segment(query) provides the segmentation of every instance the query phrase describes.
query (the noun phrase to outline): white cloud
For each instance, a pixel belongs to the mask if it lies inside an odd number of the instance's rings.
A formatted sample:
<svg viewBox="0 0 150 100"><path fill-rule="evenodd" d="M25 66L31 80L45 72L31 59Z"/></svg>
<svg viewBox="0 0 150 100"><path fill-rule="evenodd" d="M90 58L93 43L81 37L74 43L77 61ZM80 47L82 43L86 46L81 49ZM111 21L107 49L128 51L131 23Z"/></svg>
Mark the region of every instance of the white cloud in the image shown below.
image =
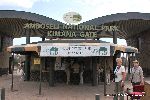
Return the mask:
<svg viewBox="0 0 150 100"><path fill-rule="evenodd" d="M32 8L32 6L33 6L35 2L42 1L43 2L47 2L50 0L0 0L0 6L15 6L25 8Z"/></svg>
<svg viewBox="0 0 150 100"><path fill-rule="evenodd" d="M149 7L150 1L150 0L76 0L76 3L80 4L81 5L82 5L84 10L80 13L82 13L82 18L83 16L84 21L89 20L93 18L95 18L107 15L118 13L135 12L149 13L150 5Z"/></svg>

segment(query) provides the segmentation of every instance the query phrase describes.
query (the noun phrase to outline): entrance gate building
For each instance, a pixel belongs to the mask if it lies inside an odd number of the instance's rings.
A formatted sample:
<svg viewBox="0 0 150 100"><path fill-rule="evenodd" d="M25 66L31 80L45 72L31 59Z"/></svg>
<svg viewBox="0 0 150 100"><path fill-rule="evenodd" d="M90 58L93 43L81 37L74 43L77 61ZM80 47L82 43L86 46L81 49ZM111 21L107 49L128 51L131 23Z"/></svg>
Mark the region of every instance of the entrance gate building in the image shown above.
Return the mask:
<svg viewBox="0 0 150 100"><path fill-rule="evenodd" d="M140 50L140 54L138 56L141 63L141 66L144 66L143 70L149 74L148 72L149 68L149 60L147 59L145 60L149 54L147 45L148 43L148 35L150 23L149 18L150 20L150 14L130 12L130 13L115 14L113 15L96 18L92 20L78 24L81 25L95 25L118 26L119 31L106 31L93 29L94 32L96 32L96 38L94 34L89 34L86 36L91 36L95 37L90 39L97 39L105 37L112 37L114 38L113 42L116 43L116 38L122 38L127 40L127 44L136 47ZM30 37L34 37L36 36L44 38L48 37L47 30L43 29L25 28L24 27L26 23L35 24L33 23L48 24L57 25L59 24L62 28L63 24L63 23L44 16L28 12L21 11L5 10L1 10L0 13L0 60L1 58L0 62L0 75L7 73L9 69L9 60L11 60L11 56L10 53L6 52L7 47L12 45L13 38L22 37L27 37L27 39L26 43L30 43ZM26 74L27 76L26 78L28 81L29 77L29 69L30 69L28 60L26 60ZM49 32L57 30L51 28ZM53 36L49 39L53 39L57 37ZM62 31L62 29L61 28L56 31ZM82 35L84 34L78 34L77 37ZM86 38L82 38L82 39L86 39L90 37L84 37ZM84 30L85 33L88 30ZM29 57L30 56L25 57L28 59ZM76 32L78 33L78 29Z"/></svg>

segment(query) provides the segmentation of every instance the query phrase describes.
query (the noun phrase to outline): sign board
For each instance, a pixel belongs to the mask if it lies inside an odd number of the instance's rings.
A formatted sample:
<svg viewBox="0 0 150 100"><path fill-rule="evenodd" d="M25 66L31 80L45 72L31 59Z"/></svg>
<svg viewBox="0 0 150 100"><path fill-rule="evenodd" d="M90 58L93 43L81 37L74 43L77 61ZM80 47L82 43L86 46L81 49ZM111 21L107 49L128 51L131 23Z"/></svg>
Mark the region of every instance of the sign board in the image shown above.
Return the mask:
<svg viewBox="0 0 150 100"><path fill-rule="evenodd" d="M67 12L69 13L65 13L63 17L63 20L66 22L71 24L72 23L77 23L81 21L82 19L81 15L79 13L75 12Z"/></svg>
<svg viewBox="0 0 150 100"><path fill-rule="evenodd" d="M34 58L34 64L40 64L40 58Z"/></svg>
<svg viewBox="0 0 150 100"><path fill-rule="evenodd" d="M80 44L76 45L78 44L74 45L76 44L72 45L71 43L65 44L59 43L62 45L55 45L55 43L52 45L41 45L41 47L40 56L43 57L51 56L52 58L52 56L57 57L61 57L59 56L64 57L82 57L86 56L84 57L89 56L110 56L110 46L108 45L78 45Z"/></svg>
<svg viewBox="0 0 150 100"><path fill-rule="evenodd" d="M72 25L68 24L70 25L64 24L48 24L32 23L26 23L23 28L26 29L31 29L36 30L40 29L48 31L47 32L47 36L45 37L55 38L59 37L60 38L96 38L98 37L97 32L104 31L108 31L110 32L115 31L119 31L118 26L113 26L97 25Z"/></svg>

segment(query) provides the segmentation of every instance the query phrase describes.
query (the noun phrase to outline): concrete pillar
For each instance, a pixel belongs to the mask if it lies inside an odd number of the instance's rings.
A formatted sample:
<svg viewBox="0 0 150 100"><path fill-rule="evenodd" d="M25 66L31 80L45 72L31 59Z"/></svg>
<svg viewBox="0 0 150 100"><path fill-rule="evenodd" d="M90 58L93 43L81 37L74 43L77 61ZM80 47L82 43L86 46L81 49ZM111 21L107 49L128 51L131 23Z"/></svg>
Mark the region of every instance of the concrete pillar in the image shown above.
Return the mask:
<svg viewBox="0 0 150 100"><path fill-rule="evenodd" d="M5 35L1 36L0 34L0 47L1 45L0 50L1 48L0 53L0 76L4 74L7 74L8 72L10 62L9 64L9 57L12 55L10 53L6 51L7 47L14 45L13 44L13 38L12 37L4 36Z"/></svg>
<svg viewBox="0 0 150 100"><path fill-rule="evenodd" d="M30 79L30 57L31 59L30 55L26 55L25 58L25 78L24 76L25 80L25 81L29 81ZM30 36L27 36L26 39L26 44L29 44L30 42Z"/></svg>
<svg viewBox="0 0 150 100"><path fill-rule="evenodd" d="M55 62L55 58L53 57L47 59L50 59L49 62L50 60L49 65L49 86L52 86L53 88L54 84L54 70Z"/></svg>
<svg viewBox="0 0 150 100"><path fill-rule="evenodd" d="M96 86L97 84L97 61L96 57L92 57L92 77L93 81L92 82L92 86Z"/></svg>

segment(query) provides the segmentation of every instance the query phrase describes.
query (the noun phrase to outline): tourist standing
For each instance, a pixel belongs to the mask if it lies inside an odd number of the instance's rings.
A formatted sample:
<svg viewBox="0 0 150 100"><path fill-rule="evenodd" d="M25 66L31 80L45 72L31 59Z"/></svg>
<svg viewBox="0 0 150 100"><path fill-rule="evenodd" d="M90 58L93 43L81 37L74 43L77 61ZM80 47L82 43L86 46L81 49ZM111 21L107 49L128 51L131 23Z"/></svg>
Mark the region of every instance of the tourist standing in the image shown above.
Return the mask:
<svg viewBox="0 0 150 100"><path fill-rule="evenodd" d="M117 58L116 60L117 64L116 68L114 72L115 76L115 91L116 97L115 95L114 100L118 100L118 96L120 93L120 100L124 100L124 95L123 97L124 93L123 95L124 84L125 78L126 77L125 68L126 67L122 66L122 59L121 58Z"/></svg>
<svg viewBox="0 0 150 100"><path fill-rule="evenodd" d="M133 60L133 68L131 70L131 74L130 78L132 85L144 85L143 71L141 67L140 68L139 63L136 59L134 62Z"/></svg>

